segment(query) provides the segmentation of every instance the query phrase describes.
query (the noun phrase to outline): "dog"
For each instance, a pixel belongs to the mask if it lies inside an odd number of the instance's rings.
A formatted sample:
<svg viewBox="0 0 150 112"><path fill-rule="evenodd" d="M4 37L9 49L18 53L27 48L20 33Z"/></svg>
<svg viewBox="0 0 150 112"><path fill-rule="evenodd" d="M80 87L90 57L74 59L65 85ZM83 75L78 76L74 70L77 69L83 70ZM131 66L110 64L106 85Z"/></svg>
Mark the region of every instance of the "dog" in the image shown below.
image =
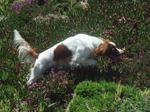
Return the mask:
<svg viewBox="0 0 150 112"><path fill-rule="evenodd" d="M29 78L27 82L27 85L30 85L35 82L38 78L42 76L42 75L47 69L57 65L60 66L71 66L75 67L82 66L86 67L87 66L95 66L97 63L96 59L100 56L106 56L111 59L113 59L120 56L120 55L124 53L124 50L122 49L117 48L115 43L108 40L102 39L104 38L99 38L85 34L78 34L74 36L72 36L60 42L48 49L38 54L35 49L32 48L28 42L24 39L22 37L18 31L16 30L14 30L14 43L18 50L19 55L18 56L21 62L32 64L31 70L29 74Z"/></svg>

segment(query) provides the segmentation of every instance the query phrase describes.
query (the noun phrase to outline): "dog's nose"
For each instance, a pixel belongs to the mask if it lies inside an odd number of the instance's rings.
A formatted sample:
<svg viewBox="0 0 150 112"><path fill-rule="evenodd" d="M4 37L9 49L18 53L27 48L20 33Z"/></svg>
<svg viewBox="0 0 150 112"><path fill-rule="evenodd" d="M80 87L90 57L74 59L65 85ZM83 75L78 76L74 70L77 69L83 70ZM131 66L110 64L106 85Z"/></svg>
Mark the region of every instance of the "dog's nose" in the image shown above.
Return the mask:
<svg viewBox="0 0 150 112"><path fill-rule="evenodd" d="M125 50L125 48L121 49L117 48L117 49L121 55L122 54L123 54Z"/></svg>

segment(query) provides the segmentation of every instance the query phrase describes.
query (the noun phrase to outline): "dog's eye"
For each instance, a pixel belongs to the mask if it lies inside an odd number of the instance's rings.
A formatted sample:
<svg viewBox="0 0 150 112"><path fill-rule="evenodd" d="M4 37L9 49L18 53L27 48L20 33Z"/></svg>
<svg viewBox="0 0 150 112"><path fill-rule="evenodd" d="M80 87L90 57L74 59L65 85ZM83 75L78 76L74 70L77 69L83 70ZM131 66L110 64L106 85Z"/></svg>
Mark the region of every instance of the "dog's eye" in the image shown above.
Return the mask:
<svg viewBox="0 0 150 112"><path fill-rule="evenodd" d="M112 51L115 51L115 48L112 48Z"/></svg>

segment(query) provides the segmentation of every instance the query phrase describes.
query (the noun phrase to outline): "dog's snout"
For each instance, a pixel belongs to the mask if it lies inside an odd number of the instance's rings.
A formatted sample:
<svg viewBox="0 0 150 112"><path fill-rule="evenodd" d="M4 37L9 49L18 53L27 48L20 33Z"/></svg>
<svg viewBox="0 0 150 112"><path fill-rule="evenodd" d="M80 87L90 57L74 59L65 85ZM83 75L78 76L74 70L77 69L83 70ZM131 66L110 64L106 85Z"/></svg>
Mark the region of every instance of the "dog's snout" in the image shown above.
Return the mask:
<svg viewBox="0 0 150 112"><path fill-rule="evenodd" d="M126 49L121 49L117 48L118 52L121 54L123 54L125 50Z"/></svg>

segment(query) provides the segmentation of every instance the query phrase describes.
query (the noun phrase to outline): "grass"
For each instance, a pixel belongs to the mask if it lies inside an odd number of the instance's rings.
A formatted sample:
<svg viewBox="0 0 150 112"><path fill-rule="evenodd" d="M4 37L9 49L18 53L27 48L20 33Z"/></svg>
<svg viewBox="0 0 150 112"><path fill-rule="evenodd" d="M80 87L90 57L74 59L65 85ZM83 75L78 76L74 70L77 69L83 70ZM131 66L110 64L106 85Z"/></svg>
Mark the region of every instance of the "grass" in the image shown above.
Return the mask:
<svg viewBox="0 0 150 112"><path fill-rule="evenodd" d="M137 0L115 1L103 0L105 1L89 0L89 8L87 11L82 9L78 4L70 5L74 3L67 0L63 1L64 4L57 2L59 1L50 0L46 5L38 6L36 3L32 5L28 5L23 8L20 13L16 13L11 11L10 7L14 0L2 0L0 7L0 16L6 17L0 21L0 90L1 88L0 97L1 101L0 102L0 111L8 112L9 111L39 111L43 112L48 111L61 112L65 109L72 96L73 91L76 85L79 82L83 80L89 80L98 81L104 80L110 82L121 82L121 84L127 84L131 86L135 86L142 90L150 87L150 67L149 69L150 63L150 49L149 45L150 41L150 28L149 13L150 9L149 6L149 2ZM18 62L17 53L14 49L13 44L13 30L15 29L19 30L21 34L33 47L38 48L39 53L40 52L50 47L56 43L70 36L74 35L78 33L84 33L95 36L102 36L103 38L107 38L115 42L120 47L126 47L126 51L125 56L131 60L121 62L117 64L109 64L107 58L100 58L98 65L98 72L91 72L87 70L73 73L67 75L68 73L63 73L62 77L67 83L64 85L59 84L57 80L53 80L52 76L47 73L43 79L38 81L32 88L28 88L25 86L26 80L26 76L28 72L28 67L23 67L20 72L16 71L16 66ZM52 19L46 22L42 22L34 21L33 18L39 16L44 16L48 14L48 13L52 14L69 16L69 20L56 19Z"/></svg>
<svg viewBox="0 0 150 112"><path fill-rule="evenodd" d="M149 101L147 97L148 96L143 95L141 91L140 91L136 88L129 86L123 86L119 84L104 82L104 81L97 83L90 81L86 81L79 83L74 92L74 96L71 102L68 107L67 112L108 112L127 112L125 111L132 112L134 111L139 112L143 112L150 111L149 105Z"/></svg>

